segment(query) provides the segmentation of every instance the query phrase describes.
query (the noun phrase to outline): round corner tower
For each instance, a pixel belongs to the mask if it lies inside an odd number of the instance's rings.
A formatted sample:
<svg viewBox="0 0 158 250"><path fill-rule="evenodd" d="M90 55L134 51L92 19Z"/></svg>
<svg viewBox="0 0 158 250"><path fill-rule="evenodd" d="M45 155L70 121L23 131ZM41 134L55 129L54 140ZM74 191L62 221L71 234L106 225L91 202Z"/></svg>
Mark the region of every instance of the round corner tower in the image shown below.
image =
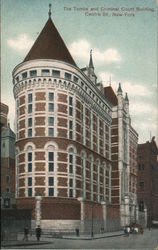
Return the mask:
<svg viewBox="0 0 158 250"><path fill-rule="evenodd" d="M49 15L48 20L42 31L22 63L16 66L13 72L14 95L16 103L16 188L17 208L23 208L32 209L32 226L39 225L43 228L62 227L80 227L86 215L88 221L92 215L88 214L92 203L98 214L97 221L105 221L105 205L103 201L111 200L111 172L110 143L111 106L97 87L76 65Z"/></svg>

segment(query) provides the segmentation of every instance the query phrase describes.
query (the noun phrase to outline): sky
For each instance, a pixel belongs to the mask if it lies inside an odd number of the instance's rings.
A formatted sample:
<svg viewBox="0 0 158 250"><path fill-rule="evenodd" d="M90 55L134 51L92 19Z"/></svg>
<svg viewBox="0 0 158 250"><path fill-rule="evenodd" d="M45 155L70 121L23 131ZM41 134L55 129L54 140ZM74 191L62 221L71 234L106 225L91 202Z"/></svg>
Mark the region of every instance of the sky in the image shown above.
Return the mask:
<svg viewBox="0 0 158 250"><path fill-rule="evenodd" d="M13 93L12 72L15 66L23 61L48 19L49 4L52 5L51 16L54 23L66 44L71 54L79 68L85 67L89 62L89 55L91 48L93 52L93 61L98 82L102 81L104 86L108 86L110 83L116 93L120 81L124 96L127 91L130 104L130 113L132 125L139 135L139 143L144 143L155 135L158 142L158 96L157 73L157 45L158 41L157 34L157 11L156 0L81 0L1 0L2 35L1 42L1 101L9 106L9 118L11 127L14 131L15 120L14 122L15 105Z"/></svg>

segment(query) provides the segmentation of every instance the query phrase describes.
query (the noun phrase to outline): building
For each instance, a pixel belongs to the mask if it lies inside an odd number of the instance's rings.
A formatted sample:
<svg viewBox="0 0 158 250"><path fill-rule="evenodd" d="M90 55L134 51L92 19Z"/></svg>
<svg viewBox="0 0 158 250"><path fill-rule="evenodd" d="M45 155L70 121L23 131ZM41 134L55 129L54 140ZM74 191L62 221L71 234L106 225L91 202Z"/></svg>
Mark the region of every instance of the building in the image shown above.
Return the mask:
<svg viewBox="0 0 158 250"><path fill-rule="evenodd" d="M127 225L131 223L136 221L136 217L137 197L136 193L137 191L137 150L138 136L137 132L133 129L131 125L131 121L129 111L129 102L127 92L123 98L123 92L120 83L116 94L112 90L111 86L104 88L104 93L108 100L113 104L112 111L111 141L111 151L112 169L112 173L111 177L112 179L111 204L119 209L120 215L121 225Z"/></svg>
<svg viewBox="0 0 158 250"><path fill-rule="evenodd" d="M129 187L128 182L132 175L129 164L129 157L124 161L121 148L124 144L124 154L129 155L130 143L136 147L137 141L137 133L131 128L128 108L128 104L124 105L127 101L118 90L118 96L113 98L118 102L118 105L110 99L108 88L103 88L102 83L98 83L94 70L92 51L90 55L89 66L81 69L78 68L51 19L51 13L49 10L49 18L42 31L22 63L16 66L13 72L14 95L16 104L16 193L17 208L32 209L32 226L41 225L42 228L68 228L73 230L77 227L82 231L94 230L99 233L101 228L107 229L107 218L113 218L118 220L118 226L120 226L120 209L125 217L130 217ZM115 144L115 126L117 131L117 141ZM117 157L114 156L116 147L118 148ZM125 132L121 132L124 123ZM121 105L126 108L121 111ZM122 225L127 222L123 220ZM110 91L114 92L110 86ZM121 118L123 114L126 118ZM132 189L131 193L136 191Z"/></svg>
<svg viewBox="0 0 158 250"><path fill-rule="evenodd" d="M158 147L154 138L154 136L151 141L147 141L146 143L142 144L138 144L138 201L139 209L142 213L146 208L147 210L147 220L148 226L157 225L158 225Z"/></svg>
<svg viewBox="0 0 158 250"><path fill-rule="evenodd" d="M1 119L1 207L4 208L10 208L15 205L15 149L14 145L15 143L15 135L13 131L11 130L10 125L8 122L8 106L2 103L1 104L1 115L0 113Z"/></svg>

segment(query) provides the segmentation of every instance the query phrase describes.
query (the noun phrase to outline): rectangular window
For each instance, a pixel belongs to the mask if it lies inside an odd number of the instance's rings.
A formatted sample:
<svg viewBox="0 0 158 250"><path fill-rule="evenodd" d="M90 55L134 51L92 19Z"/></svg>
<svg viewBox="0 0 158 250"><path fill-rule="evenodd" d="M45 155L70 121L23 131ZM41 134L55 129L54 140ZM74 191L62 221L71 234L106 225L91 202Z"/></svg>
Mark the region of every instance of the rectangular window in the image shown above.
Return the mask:
<svg viewBox="0 0 158 250"><path fill-rule="evenodd" d="M28 96L28 103L31 103L32 101L32 93L29 93Z"/></svg>
<svg viewBox="0 0 158 250"><path fill-rule="evenodd" d="M54 161L54 152L49 152L49 161Z"/></svg>
<svg viewBox="0 0 158 250"><path fill-rule="evenodd" d="M54 196L54 188L49 188L49 196Z"/></svg>
<svg viewBox="0 0 158 250"><path fill-rule="evenodd" d="M73 189L69 189L69 197L73 197Z"/></svg>
<svg viewBox="0 0 158 250"><path fill-rule="evenodd" d="M71 153L69 156L69 173L71 173L72 175L73 171L73 155Z"/></svg>
<svg viewBox="0 0 158 250"><path fill-rule="evenodd" d="M32 186L32 177L28 177L28 186Z"/></svg>
<svg viewBox="0 0 158 250"><path fill-rule="evenodd" d="M49 94L49 101L54 101L54 94L55 93L51 92Z"/></svg>
<svg viewBox="0 0 158 250"><path fill-rule="evenodd" d="M71 107L69 107L69 115L72 116L73 116L73 108Z"/></svg>
<svg viewBox="0 0 158 250"><path fill-rule="evenodd" d="M54 103L49 103L49 112L54 112Z"/></svg>
<svg viewBox="0 0 158 250"><path fill-rule="evenodd" d="M54 128L49 128L48 131L49 136L53 136L54 138Z"/></svg>
<svg viewBox="0 0 158 250"><path fill-rule="evenodd" d="M78 80L78 79L75 75L74 78L74 82L76 82L77 84Z"/></svg>
<svg viewBox="0 0 158 250"><path fill-rule="evenodd" d="M28 161L32 161L32 152L29 152L28 155Z"/></svg>
<svg viewBox="0 0 158 250"><path fill-rule="evenodd" d="M32 104L29 104L28 107L28 113L32 113Z"/></svg>
<svg viewBox="0 0 158 250"><path fill-rule="evenodd" d="M31 197L32 197L32 188L28 188L28 196Z"/></svg>
<svg viewBox="0 0 158 250"><path fill-rule="evenodd" d="M69 139L73 139L73 121L71 119L69 122Z"/></svg>
<svg viewBox="0 0 158 250"><path fill-rule="evenodd" d="M65 72L65 79L67 80L71 80L71 74Z"/></svg>
<svg viewBox="0 0 158 250"><path fill-rule="evenodd" d="M32 172L32 163L28 163L28 172Z"/></svg>
<svg viewBox="0 0 158 250"><path fill-rule="evenodd" d="M60 77L60 71L56 70L52 70L52 76L56 77Z"/></svg>
<svg viewBox="0 0 158 250"><path fill-rule="evenodd" d="M54 126L54 117L49 117L49 126Z"/></svg>
<svg viewBox="0 0 158 250"><path fill-rule="evenodd" d="M10 181L10 176L8 174L6 177L6 182L9 183Z"/></svg>
<svg viewBox="0 0 158 250"><path fill-rule="evenodd" d="M28 137L32 137L32 128L29 128L28 131Z"/></svg>
<svg viewBox="0 0 158 250"><path fill-rule="evenodd" d="M16 82L19 82L19 76L16 77Z"/></svg>
<svg viewBox="0 0 158 250"><path fill-rule="evenodd" d="M22 73L22 79L26 79L27 77L27 72L23 72L25 73Z"/></svg>
<svg viewBox="0 0 158 250"><path fill-rule="evenodd" d="M32 118L28 118L28 127L32 127Z"/></svg>
<svg viewBox="0 0 158 250"><path fill-rule="evenodd" d="M73 187L73 179L70 179L69 182L69 187Z"/></svg>
<svg viewBox="0 0 158 250"><path fill-rule="evenodd" d="M34 70L30 71L30 77L36 77L37 75L37 70Z"/></svg>
<svg viewBox="0 0 158 250"><path fill-rule="evenodd" d="M50 76L50 71L47 69L42 69L42 73L41 71L42 75L43 76Z"/></svg>
<svg viewBox="0 0 158 250"><path fill-rule="evenodd" d="M49 177L49 186L54 186L54 177Z"/></svg>
<svg viewBox="0 0 158 250"><path fill-rule="evenodd" d="M72 106L73 104L73 97L71 95L69 98L69 105Z"/></svg>

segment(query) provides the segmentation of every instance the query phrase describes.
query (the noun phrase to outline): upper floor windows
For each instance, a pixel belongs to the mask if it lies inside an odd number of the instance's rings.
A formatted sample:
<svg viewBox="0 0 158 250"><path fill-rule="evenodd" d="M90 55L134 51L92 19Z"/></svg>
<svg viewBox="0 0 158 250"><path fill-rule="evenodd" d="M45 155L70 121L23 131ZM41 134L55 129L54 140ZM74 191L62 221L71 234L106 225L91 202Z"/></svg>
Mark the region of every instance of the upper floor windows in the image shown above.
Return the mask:
<svg viewBox="0 0 158 250"><path fill-rule="evenodd" d="M26 79L27 77L27 72L23 72L25 73L22 73L22 79Z"/></svg>
<svg viewBox="0 0 158 250"><path fill-rule="evenodd" d="M69 96L69 116L73 116L73 97L71 96Z"/></svg>
<svg viewBox="0 0 158 250"><path fill-rule="evenodd" d="M42 69L41 74L43 76L50 76L50 70L46 69Z"/></svg>
<svg viewBox="0 0 158 250"><path fill-rule="evenodd" d="M28 177L28 196L31 197L32 197L32 177Z"/></svg>
<svg viewBox="0 0 158 250"><path fill-rule="evenodd" d="M76 82L77 83L79 79L75 76L74 77L74 82Z"/></svg>
<svg viewBox="0 0 158 250"><path fill-rule="evenodd" d="M48 135L50 136L54 136L54 117L52 116L53 117L49 117L48 120Z"/></svg>
<svg viewBox="0 0 158 250"><path fill-rule="evenodd" d="M72 75L69 73L65 72L65 79L67 80L71 80Z"/></svg>
<svg viewBox="0 0 158 250"><path fill-rule="evenodd" d="M32 101L32 93L29 93L28 96L28 103L31 103Z"/></svg>
<svg viewBox="0 0 158 250"><path fill-rule="evenodd" d="M36 77L37 75L37 70L31 70L30 73L30 77Z"/></svg>
<svg viewBox="0 0 158 250"><path fill-rule="evenodd" d="M51 92L49 94L49 112L54 112L54 94L55 93Z"/></svg>
<svg viewBox="0 0 158 250"><path fill-rule="evenodd" d="M28 172L32 172L32 152L28 152Z"/></svg>
<svg viewBox="0 0 158 250"><path fill-rule="evenodd" d="M48 160L49 170L50 172L54 171L54 152L48 152Z"/></svg>
<svg viewBox="0 0 158 250"><path fill-rule="evenodd" d="M52 70L52 76L55 77L60 77L60 71L56 70Z"/></svg>

